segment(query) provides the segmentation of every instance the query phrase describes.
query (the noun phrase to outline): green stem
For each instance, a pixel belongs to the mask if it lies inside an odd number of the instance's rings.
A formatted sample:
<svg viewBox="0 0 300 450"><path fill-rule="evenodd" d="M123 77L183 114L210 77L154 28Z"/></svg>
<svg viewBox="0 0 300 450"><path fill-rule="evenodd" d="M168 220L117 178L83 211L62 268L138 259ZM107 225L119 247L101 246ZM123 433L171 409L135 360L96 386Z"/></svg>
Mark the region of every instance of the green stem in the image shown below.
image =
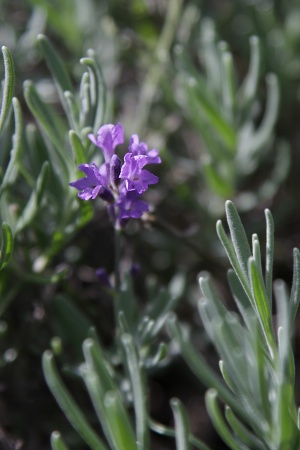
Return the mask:
<svg viewBox="0 0 300 450"><path fill-rule="evenodd" d="M114 239L114 266L115 282L114 309L115 325L117 328L118 322L118 317L120 309L120 304L119 304L121 284L120 270L121 250L121 230L120 228L116 226L115 228Z"/></svg>

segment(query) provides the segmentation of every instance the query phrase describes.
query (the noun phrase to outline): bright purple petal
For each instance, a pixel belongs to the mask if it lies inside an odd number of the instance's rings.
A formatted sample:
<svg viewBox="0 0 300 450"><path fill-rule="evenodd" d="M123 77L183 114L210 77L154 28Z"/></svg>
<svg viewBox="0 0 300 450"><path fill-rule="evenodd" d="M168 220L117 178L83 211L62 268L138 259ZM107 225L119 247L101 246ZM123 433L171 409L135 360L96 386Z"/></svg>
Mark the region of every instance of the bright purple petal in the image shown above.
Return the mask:
<svg viewBox="0 0 300 450"><path fill-rule="evenodd" d="M158 155L158 150L154 149L148 151L148 147L146 143L142 142L139 141L139 138L137 134L135 134L131 136L130 143L128 149L130 153L132 153L133 156L137 156L142 155L146 156L146 161L145 165L148 164L157 164L161 163L161 159Z"/></svg>
<svg viewBox="0 0 300 450"><path fill-rule="evenodd" d="M148 189L148 185L152 184L156 184L159 178L148 171L142 169L146 163L147 156L141 155L134 157L131 153L127 153L124 158L125 162L121 169L120 178L126 180L126 186L128 191L136 190L140 194L144 192Z"/></svg>
<svg viewBox="0 0 300 450"><path fill-rule="evenodd" d="M141 217L143 213L149 211L149 207L147 203L139 198L139 196L135 190L131 192L127 192L126 195L120 196L119 201L118 199L117 205L119 208L119 219L137 218Z"/></svg>
<svg viewBox="0 0 300 450"><path fill-rule="evenodd" d="M98 147L103 151L105 162L108 164L112 156L117 145L124 143L124 131L122 126L119 122L117 125L109 124L104 125L98 130L96 138L92 133L88 135L89 139Z"/></svg>
<svg viewBox="0 0 300 450"><path fill-rule="evenodd" d="M79 165L79 169L86 174L86 177L77 180L68 184L73 187L74 187L80 191L78 195L81 199L85 200L94 199L101 194L103 190L107 183L107 180L101 175L97 166L94 163L90 165L88 164L83 164Z"/></svg>

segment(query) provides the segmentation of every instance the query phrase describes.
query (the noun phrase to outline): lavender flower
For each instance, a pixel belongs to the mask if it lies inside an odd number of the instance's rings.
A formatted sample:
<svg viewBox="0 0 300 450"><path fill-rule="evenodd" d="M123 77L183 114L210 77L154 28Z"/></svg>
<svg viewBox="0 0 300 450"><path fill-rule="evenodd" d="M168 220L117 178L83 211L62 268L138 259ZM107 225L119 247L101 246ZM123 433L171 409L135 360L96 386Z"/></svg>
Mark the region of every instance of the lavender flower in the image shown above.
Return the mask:
<svg viewBox="0 0 300 450"><path fill-rule="evenodd" d="M148 162L148 157L142 155L134 156L128 152L124 158L125 162L121 169L120 178L124 179L126 183L126 187L128 191L132 191L136 190L140 195L147 190L150 184L156 184L158 181L158 177L146 170L143 170L143 168Z"/></svg>
<svg viewBox="0 0 300 450"><path fill-rule="evenodd" d="M143 213L149 211L149 205L144 201L140 199L140 195L135 191L125 191L123 195L122 193L116 203L119 208L119 215L120 219L125 219L134 218L136 219L141 217Z"/></svg>
<svg viewBox="0 0 300 450"><path fill-rule="evenodd" d="M157 164L161 163L161 159L158 155L158 150L154 149L148 151L148 146L144 142L140 142L137 134L131 135L130 144L128 148L130 154L131 152L133 156L143 155L147 156L147 164Z"/></svg>
<svg viewBox="0 0 300 450"><path fill-rule="evenodd" d="M93 200L97 197L101 198L106 202L109 215L115 227L121 227L130 218L140 218L145 212L149 211L149 206L145 201L141 200L141 194L147 190L149 186L158 182L158 177L143 168L148 164L158 164L162 162L158 155L158 151L154 149L149 151L147 145L139 140L138 135L132 135L128 149L128 153L125 154L123 165L120 159L115 153L116 146L124 142L124 133L122 125L119 123L116 125L108 124L101 127L98 131L96 137L90 133L89 139L98 147L102 150L104 157L104 163L97 167L96 164L80 164L79 169L84 172L86 176L69 184L79 190L78 196L83 200Z"/></svg>
<svg viewBox="0 0 300 450"><path fill-rule="evenodd" d="M74 187L80 191L78 195L81 199L85 200L94 199L104 193L105 190L107 190L106 186L107 186L107 178L101 175L95 163L91 164L91 165L87 164L83 164L79 165L79 169L86 174L86 177L80 179L70 183L70 186Z"/></svg>
<svg viewBox="0 0 300 450"><path fill-rule="evenodd" d="M124 143L124 131L122 126L119 122L117 125L107 124L102 127L98 130L96 138L92 133L88 135L89 139L98 147L103 151L105 162L109 163L112 156L117 145Z"/></svg>

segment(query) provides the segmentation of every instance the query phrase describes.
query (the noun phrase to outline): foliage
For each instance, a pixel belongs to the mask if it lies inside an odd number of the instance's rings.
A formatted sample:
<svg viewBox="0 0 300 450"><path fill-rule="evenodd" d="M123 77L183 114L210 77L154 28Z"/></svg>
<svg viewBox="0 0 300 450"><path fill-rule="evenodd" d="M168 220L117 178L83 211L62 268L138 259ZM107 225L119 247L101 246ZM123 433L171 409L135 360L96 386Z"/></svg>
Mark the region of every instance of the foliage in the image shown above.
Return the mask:
<svg viewBox="0 0 300 450"><path fill-rule="evenodd" d="M0 6L1 75L0 150L0 333L1 415L0 443L9 448L65 450L69 448L124 449L176 448L180 450L219 448L271 450L300 448L297 385L298 354L293 349L298 342L297 311L300 299L300 276L298 188L299 32L297 26L300 10L296 1L209 2L177 1L88 1L4 0ZM120 154L108 162L99 131L114 130L117 123L123 123L126 137L118 141ZM146 195L137 212L118 210L123 192ZM163 162L148 173L147 184L156 184L148 191L139 179L146 163ZM219 219L217 223L218 242L213 228L217 219L224 218L224 200L230 239ZM266 220L266 246L261 248L262 210ZM80 168L89 168L87 192L82 184ZM95 196L89 195L96 166L98 179ZM138 174L131 164L141 161ZM200 301L196 282L198 275L201 292ZM220 377L214 367L219 358ZM70 184L82 191L79 197ZM227 258L232 266L226 275ZM201 319L194 313L197 304ZM122 142L129 141L128 152ZM107 202L105 210L99 196Z"/></svg>

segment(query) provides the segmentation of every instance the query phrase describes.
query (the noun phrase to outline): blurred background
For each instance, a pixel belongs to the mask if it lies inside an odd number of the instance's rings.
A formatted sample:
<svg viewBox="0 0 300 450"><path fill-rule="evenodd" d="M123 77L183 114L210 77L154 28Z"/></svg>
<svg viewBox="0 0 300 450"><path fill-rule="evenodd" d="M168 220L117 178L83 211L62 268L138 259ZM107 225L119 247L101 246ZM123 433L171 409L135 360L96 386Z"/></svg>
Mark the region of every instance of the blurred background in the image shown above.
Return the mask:
<svg viewBox="0 0 300 450"><path fill-rule="evenodd" d="M146 305L145 283L154 281L160 286L167 286L175 276L185 277L184 288L176 310L181 321L188 325L194 343L217 371L218 361L202 327L196 308L200 293L197 282L198 273L205 270L211 273L226 303L233 308L226 279L228 264L215 232L216 219L224 219L224 201L231 198L237 206L248 236L256 231L264 244L265 234L264 209L269 208L275 218L275 251L274 276L292 284L292 249L300 244L299 171L300 130L298 125L300 114L300 6L298 0L185 0L0 0L0 44L8 48L13 58L16 78L14 92L20 103L23 116L23 168L9 192L7 202L16 212L24 206L30 189L24 181L37 178L43 163L47 158L44 135L26 96L27 80L31 80L40 98L63 123L65 116L58 90L38 44L37 35L44 34L63 60L75 91L79 91L83 72L80 60L91 48L102 70L107 92L106 123L123 123L127 141L134 132L151 148L159 148L163 163L155 171L161 181L146 194L152 210L148 220L128 224L124 234L122 267L125 272L140 267L133 279L141 309ZM110 275L114 269L113 231L102 202L95 202L82 225L72 229L72 216L62 221L53 205L61 202L69 187L66 183L38 209L30 225L22 228L16 238L13 261L0 275L1 314L0 419L0 447L4 449L50 449L49 434L59 427L72 449L85 449L84 445L73 431L48 390L41 370L41 353L51 345L52 336L60 336L63 347L59 362L69 386L92 423L94 419L87 395L73 370L82 358L76 342L81 342L80 324L93 324L105 345L111 345L113 334L113 313L110 299L96 275L96 268L105 267ZM186 404L193 433L213 448L224 448L215 433L205 410L203 396L205 391L180 358L175 356L169 363L149 374L150 416L166 425L173 426L169 399L176 395ZM14 124L11 117L1 140L0 162L3 174L8 163ZM153 450L174 448L173 441L153 434L152 446ZM73 325L68 323L69 307L75 318ZM49 180L50 188L56 183L55 172ZM6 218L3 204L0 209L2 218ZM3 80L4 67L1 63L0 74ZM300 340L296 329L295 344Z"/></svg>

